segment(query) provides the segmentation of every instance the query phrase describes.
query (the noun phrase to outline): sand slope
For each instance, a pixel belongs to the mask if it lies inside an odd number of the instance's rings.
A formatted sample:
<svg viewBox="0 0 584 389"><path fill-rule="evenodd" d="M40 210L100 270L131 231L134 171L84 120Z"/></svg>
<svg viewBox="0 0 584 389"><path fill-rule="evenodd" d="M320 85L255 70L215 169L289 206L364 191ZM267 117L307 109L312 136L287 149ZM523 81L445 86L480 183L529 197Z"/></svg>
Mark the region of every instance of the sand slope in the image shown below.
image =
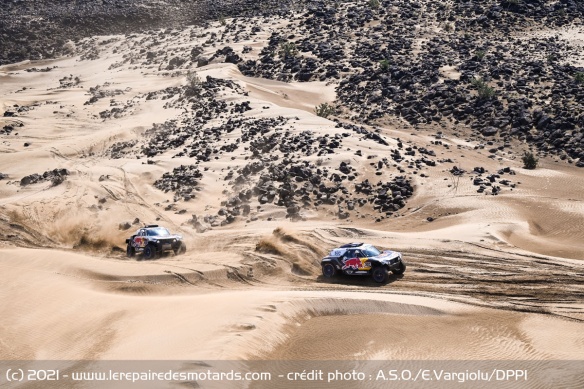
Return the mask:
<svg viewBox="0 0 584 389"><path fill-rule="evenodd" d="M2 343L2 359L134 359L139 355L141 359L229 359L245 357L275 359L576 359L583 357L581 346L584 339L579 324L547 316L494 310L433 299L367 291L335 292L323 290L303 291L289 281L276 286L274 280L246 286L224 278L215 284L187 285L168 273L177 269L168 262L139 263L105 259L53 250L11 249L2 251L2 295L11 296L2 306L2 338L17 340ZM358 341L347 342L341 334L359 332ZM554 333L545 330L554 327Z"/></svg>

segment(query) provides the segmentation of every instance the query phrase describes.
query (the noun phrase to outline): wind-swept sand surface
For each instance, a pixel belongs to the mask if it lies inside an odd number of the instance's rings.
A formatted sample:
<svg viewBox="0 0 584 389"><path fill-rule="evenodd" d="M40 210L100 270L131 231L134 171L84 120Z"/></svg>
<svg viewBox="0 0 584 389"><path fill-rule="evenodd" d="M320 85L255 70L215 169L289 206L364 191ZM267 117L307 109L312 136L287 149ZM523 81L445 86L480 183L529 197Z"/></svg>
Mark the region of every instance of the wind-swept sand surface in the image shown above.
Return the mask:
<svg viewBox="0 0 584 389"><path fill-rule="evenodd" d="M520 157L528 145L514 138L507 147L490 152L492 145L450 126L412 128L397 117L378 125L351 125L349 109L337 121L315 115L314 106L335 101L337 83L329 81L287 82L243 75L236 65L215 54L224 42L244 60L257 58L273 32L298 26L288 19L258 19L230 30L218 22L205 28L90 38L77 42L74 57L38 62L24 62L0 67L0 111L11 112L0 119L0 225L0 359L311 359L393 359L584 360L584 170L553 156L541 157L538 170L523 169ZM341 277L331 282L322 279L319 261L332 247L359 240L402 252L408 268L403 276L392 275L388 284L379 286L366 278ZM126 258L124 240L145 223L158 223L184 236L188 249L186 255L168 255L153 261ZM195 69L200 80L195 93L185 88L187 72ZM197 182L181 192L186 175ZM346 186L329 193L333 181ZM212 61L196 67L200 55ZM456 76L455 68L445 68L444 75ZM252 35L250 25L264 26ZM366 179L374 186L367 194Z"/></svg>
<svg viewBox="0 0 584 389"><path fill-rule="evenodd" d="M315 359L429 359L434 360L457 359L561 359L572 360L581 358L584 338L580 323L543 315L495 310L430 298L391 293L386 290L332 290L324 285L306 281L303 286L285 277L266 277L249 285L234 277L215 275L221 268L194 273L191 267L200 267L192 260L139 263L100 258L54 250L7 249L2 251L2 295L7 297L2 306L3 359L104 359L108 360L131 359Z"/></svg>

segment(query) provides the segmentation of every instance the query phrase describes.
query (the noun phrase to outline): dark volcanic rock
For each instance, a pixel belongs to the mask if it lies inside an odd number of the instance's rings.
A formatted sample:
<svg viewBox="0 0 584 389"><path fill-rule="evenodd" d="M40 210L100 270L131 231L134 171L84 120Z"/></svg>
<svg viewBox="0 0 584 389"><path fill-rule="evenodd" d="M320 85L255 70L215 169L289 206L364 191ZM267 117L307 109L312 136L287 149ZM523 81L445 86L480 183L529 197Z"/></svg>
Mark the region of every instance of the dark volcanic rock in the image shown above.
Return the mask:
<svg viewBox="0 0 584 389"><path fill-rule="evenodd" d="M172 172L164 173L162 177L154 183L155 187L166 192L170 191L175 193L174 199L177 201L181 199L187 201L195 197L194 191L198 189L199 180L202 176L197 166L193 165L182 165L172 170Z"/></svg>
<svg viewBox="0 0 584 389"><path fill-rule="evenodd" d="M183 56L169 55L160 66L169 70L183 69L194 64L205 66L214 58L236 64L244 75L290 81L295 80L305 82L315 80L337 83L337 105L355 114L350 120L371 124L392 115L414 126L451 124L472 129L486 137L508 143L512 137L529 143L545 153L564 154L579 165L582 160L584 117L584 91L576 75L584 71L582 67L568 65L579 49L557 36L516 39L524 31L543 27L551 29L580 22L584 19L584 2L573 0L544 1L540 0L478 0L456 1L447 6L442 2L418 1L381 2L380 7L374 7L368 2L332 2L320 0L229 0L220 2L208 0L109 0L105 1L15 0L3 2L0 8L0 64L72 54L75 50L67 41L95 35L128 34L146 29L167 28L159 34L173 34L173 28L234 16L246 23L251 17L277 15L288 17L298 10L299 18L292 18L291 30L274 32L257 57L241 57L251 49L236 54L227 44L230 39L212 38L217 50L212 58L202 57L203 47L196 46ZM124 111L117 108L101 112L104 120L124 116ZM161 55L156 49L144 48L144 61L153 61ZM368 131L362 135L381 144L386 141L376 133ZM262 25L250 27L251 37L263 30ZM457 74L454 78L444 74L445 67L451 67ZM333 152L335 146L317 150L323 155ZM97 58L98 52L84 54L83 59ZM425 26L436 26L440 31L429 31ZM99 97L94 95L87 103L92 105ZM236 23L225 25L226 32L233 27ZM420 42L420 34L429 37Z"/></svg>
<svg viewBox="0 0 584 389"><path fill-rule="evenodd" d="M22 187L42 182L51 181L53 187L61 184L66 178L70 174L67 169L56 169L44 172L42 175L36 173L26 176L21 179L20 184Z"/></svg>
<svg viewBox="0 0 584 389"><path fill-rule="evenodd" d="M169 28L177 28L196 23L204 23L224 17L246 17L262 15L289 14L291 9L300 7L304 1L280 0L267 0L260 2L248 0L215 1L211 0L166 0L162 2L155 0L78 0L74 1L56 0L16 0L2 2L0 9L0 64L14 63L27 59L44 59L69 54L70 50L65 43L70 40L97 35L128 34L148 29ZM169 67L175 67L177 63L172 63Z"/></svg>

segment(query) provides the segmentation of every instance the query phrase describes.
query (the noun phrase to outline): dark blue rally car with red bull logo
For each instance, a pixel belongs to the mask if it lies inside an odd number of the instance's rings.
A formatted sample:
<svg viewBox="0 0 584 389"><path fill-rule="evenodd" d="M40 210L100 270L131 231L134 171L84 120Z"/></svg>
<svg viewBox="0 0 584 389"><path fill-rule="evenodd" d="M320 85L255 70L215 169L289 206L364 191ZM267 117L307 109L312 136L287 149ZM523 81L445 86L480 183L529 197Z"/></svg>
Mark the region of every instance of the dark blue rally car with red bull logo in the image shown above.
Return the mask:
<svg viewBox="0 0 584 389"><path fill-rule="evenodd" d="M142 253L143 259L154 259L159 256L168 251L173 251L177 255L182 254L186 251L186 247L180 235L172 234L166 228L155 225L148 225L138 230L128 239L126 239L128 257L133 257L138 253Z"/></svg>
<svg viewBox="0 0 584 389"><path fill-rule="evenodd" d="M393 274L400 275L406 271L406 265L403 260L401 252L392 251L388 250L384 251L379 250L371 244L357 243L349 243L334 249L330 252L328 256L322 259L321 264L323 276L329 279L340 273L351 275L370 275L375 282L382 283L387 282L390 270Z"/></svg>

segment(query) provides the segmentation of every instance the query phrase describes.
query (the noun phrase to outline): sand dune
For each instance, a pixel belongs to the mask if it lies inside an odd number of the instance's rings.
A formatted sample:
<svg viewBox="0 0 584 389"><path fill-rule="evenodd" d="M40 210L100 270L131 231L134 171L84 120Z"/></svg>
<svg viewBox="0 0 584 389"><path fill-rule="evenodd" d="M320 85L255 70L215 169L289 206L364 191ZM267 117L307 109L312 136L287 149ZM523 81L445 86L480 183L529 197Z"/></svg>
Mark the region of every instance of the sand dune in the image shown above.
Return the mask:
<svg viewBox="0 0 584 389"><path fill-rule="evenodd" d="M134 359L137 354L143 359L229 359L245 357L269 359L457 359L577 359L581 357L582 336L579 324L547 316L486 309L430 298L408 296L380 291L355 290L351 292L321 290L316 284L313 291L304 291L293 280L262 278L246 284L225 276L212 278L213 269L201 272L202 283L186 270L195 264L182 261L180 268L169 261L143 263L122 261L51 250L13 249L2 251L3 294L14 296L2 305L3 333L15 335L16 343L3 343L2 359ZM347 343L343 336L330 336L358 331L358 341ZM562 337L542 330L553 326ZM421 342L419 347L412 344L412 337ZM174 274L184 274L184 278L176 278Z"/></svg>

